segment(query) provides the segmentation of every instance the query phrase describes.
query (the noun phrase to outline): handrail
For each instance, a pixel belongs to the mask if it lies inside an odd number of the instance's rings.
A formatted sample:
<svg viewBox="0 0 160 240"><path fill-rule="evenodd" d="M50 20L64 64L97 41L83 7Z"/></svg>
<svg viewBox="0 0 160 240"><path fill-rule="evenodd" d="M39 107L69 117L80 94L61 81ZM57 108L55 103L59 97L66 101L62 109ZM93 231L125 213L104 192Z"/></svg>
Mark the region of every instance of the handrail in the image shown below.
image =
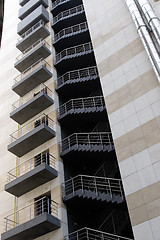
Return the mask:
<svg viewBox="0 0 160 240"><path fill-rule="evenodd" d="M122 180L120 179L110 178L94 176L84 175L78 175L64 182L62 185L64 191L63 192L63 196L66 196L71 193L74 195L75 195L76 191L80 189L82 190L82 194L85 190L94 192L98 196L101 191L101 193L110 194L111 197L115 196L113 195L118 195L124 198L124 193L123 189Z"/></svg>
<svg viewBox="0 0 160 240"><path fill-rule="evenodd" d="M100 231L85 227L85 228L80 229L77 231L71 233L64 237L65 240L81 240L85 239L90 240L96 239L97 240L132 240L132 239L120 236L113 234L108 233Z"/></svg>
<svg viewBox="0 0 160 240"><path fill-rule="evenodd" d="M96 79L98 76L98 71L96 66L94 66L90 67L81 69L68 72L58 78L55 82L55 87L57 88L64 84L66 82L70 80L76 80L86 78L92 79Z"/></svg>
<svg viewBox="0 0 160 240"><path fill-rule="evenodd" d="M25 56L35 49L42 44L43 44L48 48L50 48L50 46L45 40L41 38L42 39L40 39L33 44L24 51L19 55L16 57L16 62L20 60Z"/></svg>
<svg viewBox="0 0 160 240"><path fill-rule="evenodd" d="M88 29L88 27L87 22L84 22L70 27L68 27L62 30L56 34L54 36L54 42L56 42L60 40L60 39L68 36L72 34L75 34L80 32L87 31Z"/></svg>
<svg viewBox="0 0 160 240"><path fill-rule="evenodd" d="M45 124L52 129L54 128L54 121L47 115L43 113L43 114L38 117L35 118L31 121L25 125L21 127L10 135L10 141L11 143L17 140L21 137L34 129L42 124Z"/></svg>
<svg viewBox="0 0 160 240"><path fill-rule="evenodd" d="M69 1L72 1L70 0L57 0L53 2L52 5L52 9L53 9L59 5Z"/></svg>
<svg viewBox="0 0 160 240"><path fill-rule="evenodd" d="M36 217L45 213L47 213L58 218L58 203L45 196L38 200L24 207L5 217L5 231L8 231L22 224L35 218Z"/></svg>
<svg viewBox="0 0 160 240"><path fill-rule="evenodd" d="M89 145L90 147L93 145L101 145L103 146L108 145L112 146L113 144L113 140L111 132L92 132L90 133L74 133L71 135L63 139L59 144L60 148L60 152L62 152L66 150L71 150L71 148L75 145L76 145L78 149L79 145Z"/></svg>
<svg viewBox="0 0 160 240"><path fill-rule="evenodd" d="M38 94L42 92L46 93L48 96L52 98L53 94L52 90L46 86L46 85L42 83L43 84L41 84L37 87L31 91L29 91L31 92L23 97L20 97L20 99L16 101L16 102L12 104L12 111L16 110L17 109L24 104L33 98Z"/></svg>
<svg viewBox="0 0 160 240"><path fill-rule="evenodd" d="M79 45L65 49L59 53L55 56L55 62L56 64L65 58L69 56L75 55L79 56L80 53L86 53L88 50L89 52L93 51L92 43L90 42L88 43L87 43Z"/></svg>
<svg viewBox="0 0 160 240"><path fill-rule="evenodd" d="M83 4L78 6L77 6L69 9L58 14L57 16L53 17L52 22L52 24L55 24L59 21L66 18L76 15L84 11L84 9Z"/></svg>
<svg viewBox="0 0 160 240"><path fill-rule="evenodd" d="M7 173L7 183L11 182L19 177L23 175L40 165L44 163L45 163L50 166L56 169L55 162L55 157L48 153L47 152L45 153L41 152L43 153L38 154L38 156L34 156L34 157L20 164L16 167L12 169L8 172Z"/></svg>
<svg viewBox="0 0 160 240"><path fill-rule="evenodd" d="M34 31L39 27L41 26L45 26L48 30L49 28L49 27L47 23L46 23L42 20L39 21L39 22L34 25L28 30L24 33L17 39L18 43L23 40Z"/></svg>
<svg viewBox="0 0 160 240"><path fill-rule="evenodd" d="M65 103L60 106L57 110L58 116L59 118L62 115L67 113L71 110L82 109L82 108L84 109L92 107L98 108L96 107L103 107L105 106L104 97L102 96L94 96L96 97L79 98L75 99L71 99Z"/></svg>
<svg viewBox="0 0 160 240"><path fill-rule="evenodd" d="M51 71L51 67L45 60L41 58L41 59L36 62L28 68L22 72L22 73L15 77L14 80L13 85L17 83L22 80L22 79L30 74L34 71L39 67L42 66L46 67L49 71Z"/></svg>

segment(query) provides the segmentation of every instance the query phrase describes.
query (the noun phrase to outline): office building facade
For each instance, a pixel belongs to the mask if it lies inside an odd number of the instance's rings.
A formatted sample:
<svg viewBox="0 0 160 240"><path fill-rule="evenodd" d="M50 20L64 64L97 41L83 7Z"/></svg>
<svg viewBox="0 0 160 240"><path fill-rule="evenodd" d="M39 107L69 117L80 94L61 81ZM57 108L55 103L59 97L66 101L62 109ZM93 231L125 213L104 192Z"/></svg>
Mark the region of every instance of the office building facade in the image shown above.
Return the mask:
<svg viewBox="0 0 160 240"><path fill-rule="evenodd" d="M0 212L1 240L37 239L41 240L84 239L127 240L131 239L142 240L160 240L159 224L160 220L160 173L160 161L159 157L160 147L160 109L160 88L159 83L160 65L159 54L160 32L160 22L158 17L160 13L160 3L147 0L99 0L17 0L13 2L5 0L5 9L0 61L0 82L1 116L0 143L1 147L0 176L1 181L0 190L1 205Z"/></svg>

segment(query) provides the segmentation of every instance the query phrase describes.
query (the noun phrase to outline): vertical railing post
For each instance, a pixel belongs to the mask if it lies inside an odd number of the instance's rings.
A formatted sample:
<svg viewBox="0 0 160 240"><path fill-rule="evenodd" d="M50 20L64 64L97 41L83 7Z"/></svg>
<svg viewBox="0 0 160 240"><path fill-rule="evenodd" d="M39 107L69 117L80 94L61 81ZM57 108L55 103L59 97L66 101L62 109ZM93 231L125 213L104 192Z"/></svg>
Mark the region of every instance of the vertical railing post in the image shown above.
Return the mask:
<svg viewBox="0 0 160 240"><path fill-rule="evenodd" d="M111 196L112 199L112 192L110 180L108 180L109 191Z"/></svg>
<svg viewBox="0 0 160 240"><path fill-rule="evenodd" d="M45 163L49 165L50 165L49 162L49 158L48 160L49 157L47 152L46 151L46 156Z"/></svg>
<svg viewBox="0 0 160 240"><path fill-rule="evenodd" d="M120 194L123 199L123 192L122 187L121 180L117 181L119 182Z"/></svg>
<svg viewBox="0 0 160 240"><path fill-rule="evenodd" d="M40 162L42 165L42 153L41 151L40 158L41 156Z"/></svg>
<svg viewBox="0 0 160 240"><path fill-rule="evenodd" d="M91 148L90 135L88 133L88 142L89 148Z"/></svg>
<svg viewBox="0 0 160 240"><path fill-rule="evenodd" d="M82 193L84 192L83 178L81 175L80 179L81 177L81 181Z"/></svg>
<svg viewBox="0 0 160 240"><path fill-rule="evenodd" d="M50 214L50 201L49 203L50 199L48 197L47 199L47 206L48 214Z"/></svg>
<svg viewBox="0 0 160 240"><path fill-rule="evenodd" d="M85 108L84 99L81 99L82 103L82 108Z"/></svg>
<svg viewBox="0 0 160 240"><path fill-rule="evenodd" d="M101 234L102 238L101 236L102 240L104 240L104 234L103 233Z"/></svg>
<svg viewBox="0 0 160 240"><path fill-rule="evenodd" d="M30 205L30 221L31 219L31 209L32 205Z"/></svg>
<svg viewBox="0 0 160 240"><path fill-rule="evenodd" d="M31 171L31 164L32 159L31 158L29 162L31 163L29 163L30 165L29 167Z"/></svg>
<svg viewBox="0 0 160 240"><path fill-rule="evenodd" d="M89 240L89 236L88 229L86 229L87 233L87 240Z"/></svg>
<svg viewBox="0 0 160 240"><path fill-rule="evenodd" d="M42 215L44 212L44 198L42 198Z"/></svg>
<svg viewBox="0 0 160 240"><path fill-rule="evenodd" d="M77 134L75 134L76 136L76 140L77 150L78 148L78 138Z"/></svg>
<svg viewBox="0 0 160 240"><path fill-rule="evenodd" d="M70 137L68 137L68 143L69 151L71 147L70 138Z"/></svg>
<svg viewBox="0 0 160 240"><path fill-rule="evenodd" d="M108 135L109 145L111 149L111 144L110 135L108 132Z"/></svg>
<svg viewBox="0 0 160 240"><path fill-rule="evenodd" d="M96 181L96 177L94 177L95 189L96 194L98 197L98 191Z"/></svg>
<svg viewBox="0 0 160 240"><path fill-rule="evenodd" d="M100 133L99 132L100 142L102 149L104 148L102 137L102 134Z"/></svg>
<svg viewBox="0 0 160 240"><path fill-rule="evenodd" d="M72 186L73 196L75 193L74 181L72 177Z"/></svg>

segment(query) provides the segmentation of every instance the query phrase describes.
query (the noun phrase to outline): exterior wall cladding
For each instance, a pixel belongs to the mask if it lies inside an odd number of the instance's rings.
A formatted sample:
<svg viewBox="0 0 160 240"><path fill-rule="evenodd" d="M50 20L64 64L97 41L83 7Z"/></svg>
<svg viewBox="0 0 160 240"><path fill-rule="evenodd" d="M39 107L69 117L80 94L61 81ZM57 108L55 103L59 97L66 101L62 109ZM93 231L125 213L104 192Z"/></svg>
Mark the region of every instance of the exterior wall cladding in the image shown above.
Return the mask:
<svg viewBox="0 0 160 240"><path fill-rule="evenodd" d="M5 10L0 59L0 97L1 101L0 156L0 197L1 201L0 210L0 231L2 240L29 240L33 239L46 240L79 240L83 239L94 240L160 240L160 97L159 74L159 33L160 25L159 20L156 16L160 16L160 2L154 2L150 0L64 0L5 0ZM143 31L147 31L148 37L151 41L143 46L144 40ZM149 21L149 17L153 12L155 13L154 18ZM148 48L150 45L156 52L152 53ZM137 32L133 19L139 28ZM158 56L155 65L154 56ZM151 10L146 11L148 5Z"/></svg>

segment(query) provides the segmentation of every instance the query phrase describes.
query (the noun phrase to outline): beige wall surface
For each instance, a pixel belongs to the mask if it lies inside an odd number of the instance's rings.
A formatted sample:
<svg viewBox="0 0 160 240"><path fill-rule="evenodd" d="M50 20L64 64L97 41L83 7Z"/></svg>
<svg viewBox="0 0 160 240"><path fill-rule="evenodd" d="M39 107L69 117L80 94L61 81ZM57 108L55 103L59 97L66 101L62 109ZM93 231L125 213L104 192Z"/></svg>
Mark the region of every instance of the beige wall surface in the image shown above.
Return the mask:
<svg viewBox="0 0 160 240"><path fill-rule="evenodd" d="M0 100L1 102L0 107L1 113L0 120L1 124L0 131L0 203L0 234L4 232L4 217L14 212L15 206L15 200L14 196L4 191L4 186L7 180L7 172L16 166L17 157L7 151L7 146L10 142L10 134L18 129L18 124L12 120L9 116L12 109L12 104L20 98L12 90L13 80L19 73L14 67L15 59L20 53L16 46L18 36L17 33L17 25L20 20L18 20L19 0L5 0L5 10L2 43L0 51ZM45 83L53 92L54 105L46 109L43 113L48 114L54 121L54 129L56 132L56 137L45 143L21 157L22 158L17 161L21 163L32 158L39 153L44 151L49 148L51 154L56 157L56 168L58 171L58 177L55 179L25 194L18 198L16 206L19 209L34 201L34 198L41 196L50 191L51 193L51 198L59 204L58 211L58 216L61 221L62 227L59 229L43 236L37 239L46 240L44 239L50 240L54 238L56 240L63 239L63 236L68 234L67 221L67 215L65 207L62 201L61 185L64 180L63 164L59 156L58 142L60 141L60 127L58 123L55 109L58 107L58 97L54 90L54 82L56 78L56 70L52 67L53 77L46 82ZM52 64L52 60L54 56L54 48L51 56L46 59ZM46 39L51 43L51 36ZM28 94L24 99L28 99ZM48 4L52 4L50 0ZM31 118L28 122L33 120ZM50 18L52 17L50 13Z"/></svg>
<svg viewBox="0 0 160 240"><path fill-rule="evenodd" d="M14 207L14 197L8 193L4 192L4 185L7 179L7 173L11 168L15 167L16 161L16 157L7 151L7 146L9 143L9 137L12 132L17 128L17 124L9 118L12 103L17 99L13 91L11 91L11 87L13 83L13 78L18 74L17 70L13 68L15 61L15 56L19 53L15 46L17 39L17 35L16 33L18 21L17 14L19 7L18 0L10 1L11 0L6 0L5 5L4 24L3 29L2 42L0 52L0 109L1 113L0 120L1 124L0 131L0 184L1 182L0 191L0 235L4 229L4 217L13 211Z"/></svg>
<svg viewBox="0 0 160 240"><path fill-rule="evenodd" d="M160 87L157 79L153 71L152 66L145 51L137 32L127 7L125 0L98 0L83 0L97 63L103 92L105 99L118 160L124 187L132 225L134 234L136 240L160 240L160 197L159 193L160 183L160 92ZM156 3L150 1L158 16L160 16L160 3Z"/></svg>

